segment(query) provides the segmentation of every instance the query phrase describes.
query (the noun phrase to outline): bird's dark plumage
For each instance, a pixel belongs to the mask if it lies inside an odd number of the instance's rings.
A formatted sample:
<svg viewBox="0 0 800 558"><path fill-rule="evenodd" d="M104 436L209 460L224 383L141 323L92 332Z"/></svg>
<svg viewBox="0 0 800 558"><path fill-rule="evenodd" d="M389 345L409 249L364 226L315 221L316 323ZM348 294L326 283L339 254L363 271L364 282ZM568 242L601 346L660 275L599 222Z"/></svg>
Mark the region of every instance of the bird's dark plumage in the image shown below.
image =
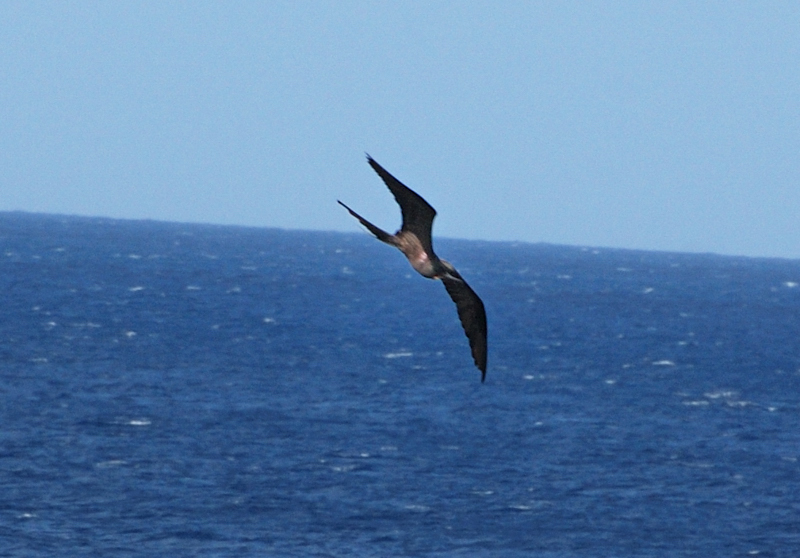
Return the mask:
<svg viewBox="0 0 800 558"><path fill-rule="evenodd" d="M455 302L461 323L469 342L475 364L482 373L482 381L485 379L487 360L487 325L485 309L481 300L463 279L459 281L446 277L441 279L451 299Z"/></svg>
<svg viewBox="0 0 800 558"><path fill-rule="evenodd" d="M441 280L451 298L455 302L461 323L469 342L475 364L482 373L482 381L485 380L487 357L487 326L485 308L481 300L451 264L438 258L433 251L431 233L436 211L421 197L398 180L368 155L368 162L381 178L392 193L401 209L402 217L402 227L394 234L390 234L369 222L340 201L338 202L378 239L399 249L405 254L414 269L425 277Z"/></svg>
<svg viewBox="0 0 800 558"><path fill-rule="evenodd" d="M427 254L433 254L432 241L432 227L436 212L423 198L403 184L371 158L367 156L370 165L382 179L394 196L401 209L402 219L402 225L401 230L413 233L420 241Z"/></svg>

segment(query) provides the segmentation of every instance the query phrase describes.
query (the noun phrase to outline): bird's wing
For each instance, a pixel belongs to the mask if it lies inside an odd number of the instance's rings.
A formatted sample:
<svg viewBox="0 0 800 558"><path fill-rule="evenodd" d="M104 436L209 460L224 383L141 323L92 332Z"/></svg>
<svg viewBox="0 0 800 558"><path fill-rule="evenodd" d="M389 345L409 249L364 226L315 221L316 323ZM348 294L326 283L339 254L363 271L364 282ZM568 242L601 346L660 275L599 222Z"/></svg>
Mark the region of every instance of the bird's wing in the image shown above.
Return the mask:
<svg viewBox="0 0 800 558"><path fill-rule="evenodd" d="M456 277L443 276L442 281L449 295L455 303L462 326L468 339L475 364L482 373L482 383L485 379L487 360L487 324L484 304L478 296L462 278L456 273L451 274Z"/></svg>
<svg viewBox="0 0 800 558"><path fill-rule="evenodd" d="M401 230L413 233L420 241L423 247L429 256L433 255L431 234L433 221L437 212L424 199L398 180L367 154L369 164L381 178L393 194L401 209L402 217L402 225Z"/></svg>
<svg viewBox="0 0 800 558"><path fill-rule="evenodd" d="M395 246L394 236L374 225L355 212L342 202L337 200L339 204L343 206L351 215L357 219L373 234L381 241Z"/></svg>

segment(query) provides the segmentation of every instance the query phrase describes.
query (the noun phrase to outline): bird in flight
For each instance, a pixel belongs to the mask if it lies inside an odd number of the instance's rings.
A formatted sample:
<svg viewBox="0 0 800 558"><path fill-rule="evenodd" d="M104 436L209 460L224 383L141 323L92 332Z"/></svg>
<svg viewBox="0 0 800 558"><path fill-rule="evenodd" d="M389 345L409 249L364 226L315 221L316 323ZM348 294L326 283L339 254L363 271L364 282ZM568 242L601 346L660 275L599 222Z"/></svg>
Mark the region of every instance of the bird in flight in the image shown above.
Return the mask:
<svg viewBox="0 0 800 558"><path fill-rule="evenodd" d="M369 222L340 201L336 200L341 205L379 240L397 248L405 255L414 269L426 278L441 280L451 298L455 303L462 326L469 341L474 362L482 374L481 381L485 381L487 358L487 325L484 304L478 296L450 263L439 258L433 251L431 233L436 211L423 198L399 181L367 154L368 163L382 179L394 196L401 209L402 217L402 227L394 234L390 234Z"/></svg>

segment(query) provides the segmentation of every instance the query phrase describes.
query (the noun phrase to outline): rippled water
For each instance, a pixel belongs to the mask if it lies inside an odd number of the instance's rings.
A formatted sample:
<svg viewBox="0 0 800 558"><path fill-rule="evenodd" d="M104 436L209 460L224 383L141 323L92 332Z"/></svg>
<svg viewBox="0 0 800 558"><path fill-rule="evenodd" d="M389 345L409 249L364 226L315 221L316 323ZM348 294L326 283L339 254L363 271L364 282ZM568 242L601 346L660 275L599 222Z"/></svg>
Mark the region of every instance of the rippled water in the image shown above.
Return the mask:
<svg viewBox="0 0 800 558"><path fill-rule="evenodd" d="M800 428L800 262L439 239L436 249L453 262L485 301L489 318L490 352L486 384L481 384L452 303L441 285L418 277L398 253L363 234L333 234L0 213L0 278L3 314L0 350L0 554L18 556L743 556L796 556L799 548Z"/></svg>

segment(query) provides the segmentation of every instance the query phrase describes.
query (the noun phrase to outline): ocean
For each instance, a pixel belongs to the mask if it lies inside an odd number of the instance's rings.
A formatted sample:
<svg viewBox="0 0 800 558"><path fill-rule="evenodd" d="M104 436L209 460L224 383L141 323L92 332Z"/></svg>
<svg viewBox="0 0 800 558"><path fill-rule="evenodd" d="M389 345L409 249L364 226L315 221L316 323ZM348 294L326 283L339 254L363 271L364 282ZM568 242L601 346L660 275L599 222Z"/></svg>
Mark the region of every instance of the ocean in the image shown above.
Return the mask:
<svg viewBox="0 0 800 558"><path fill-rule="evenodd" d="M455 310L442 285L416 275L400 253L361 232L347 234L72 217L0 212L0 375L0 556L547 557L797 557L800 548L800 261L499 242L435 239L437 254L450 260L485 302L490 329L487 382L481 383Z"/></svg>

